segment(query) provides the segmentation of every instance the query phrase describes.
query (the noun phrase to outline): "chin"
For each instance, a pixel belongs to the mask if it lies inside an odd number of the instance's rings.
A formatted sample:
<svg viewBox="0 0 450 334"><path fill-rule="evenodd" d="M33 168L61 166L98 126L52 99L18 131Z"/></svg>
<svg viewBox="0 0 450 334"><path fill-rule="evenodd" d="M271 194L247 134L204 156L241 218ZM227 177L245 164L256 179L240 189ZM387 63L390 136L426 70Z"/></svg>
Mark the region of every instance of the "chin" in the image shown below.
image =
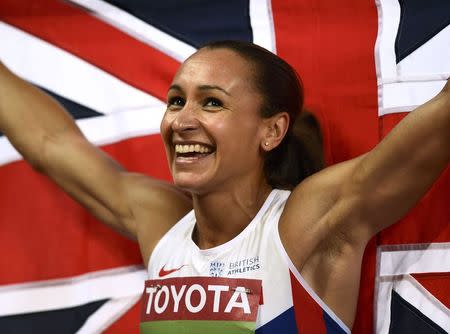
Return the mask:
<svg viewBox="0 0 450 334"><path fill-rule="evenodd" d="M186 175L173 175L173 181L176 186L181 189L189 192L195 194L203 193L208 186L208 182L202 177L198 175L190 175L192 174L187 175L184 173L181 173Z"/></svg>

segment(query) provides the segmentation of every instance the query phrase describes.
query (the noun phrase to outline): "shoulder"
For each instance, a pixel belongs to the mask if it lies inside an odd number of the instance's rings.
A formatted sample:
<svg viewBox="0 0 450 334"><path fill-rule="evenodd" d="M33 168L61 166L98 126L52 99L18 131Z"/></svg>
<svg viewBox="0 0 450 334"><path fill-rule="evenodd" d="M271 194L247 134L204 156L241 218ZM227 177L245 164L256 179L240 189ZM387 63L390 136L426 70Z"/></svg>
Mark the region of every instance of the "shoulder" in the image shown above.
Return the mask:
<svg viewBox="0 0 450 334"><path fill-rule="evenodd" d="M144 262L147 263L153 249L161 238L183 217L192 209L192 200L190 195L171 184L165 181L153 179L141 174L128 173L126 182L131 214L128 219L132 221L130 224L134 225L138 242L140 247Z"/></svg>

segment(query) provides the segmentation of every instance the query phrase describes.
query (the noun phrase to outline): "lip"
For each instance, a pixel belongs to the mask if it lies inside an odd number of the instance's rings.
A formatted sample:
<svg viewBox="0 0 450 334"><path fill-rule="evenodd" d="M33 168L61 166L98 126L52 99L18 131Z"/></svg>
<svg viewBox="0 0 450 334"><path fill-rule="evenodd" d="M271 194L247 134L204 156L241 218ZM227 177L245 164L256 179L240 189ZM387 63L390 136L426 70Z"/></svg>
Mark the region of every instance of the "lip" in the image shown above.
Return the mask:
<svg viewBox="0 0 450 334"><path fill-rule="evenodd" d="M191 166L195 164L206 162L207 160L212 158L215 154L215 152L211 152L211 153L200 156L191 157L187 157L175 156L174 162L177 167L190 166Z"/></svg>
<svg viewBox="0 0 450 334"><path fill-rule="evenodd" d="M174 167L183 169L184 168L188 168L209 162L207 161L212 158L216 151L216 147L208 141L192 140L193 139L188 140L179 138L172 138L172 148L173 160ZM199 156L191 157L187 157L179 156L175 151L175 145L198 145L208 147L211 151L210 153Z"/></svg>

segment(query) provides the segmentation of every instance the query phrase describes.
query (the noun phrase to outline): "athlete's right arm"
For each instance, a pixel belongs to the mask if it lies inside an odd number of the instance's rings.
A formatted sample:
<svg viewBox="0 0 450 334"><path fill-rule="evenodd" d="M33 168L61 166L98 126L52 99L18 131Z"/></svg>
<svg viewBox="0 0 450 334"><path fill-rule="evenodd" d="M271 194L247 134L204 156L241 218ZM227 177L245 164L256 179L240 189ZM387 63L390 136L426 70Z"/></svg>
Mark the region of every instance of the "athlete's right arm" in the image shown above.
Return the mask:
<svg viewBox="0 0 450 334"><path fill-rule="evenodd" d="M141 175L126 172L122 167L99 149L87 141L69 114L53 99L35 87L17 77L0 62L0 131L5 134L13 145L35 169L47 175L98 218L123 233L133 237L138 237L140 242L149 247L157 241L151 238L158 238L174 223L190 209L190 199L172 185ZM139 231L145 231L149 229L138 226L137 222L151 225L155 233L144 232L142 236L137 235Z"/></svg>

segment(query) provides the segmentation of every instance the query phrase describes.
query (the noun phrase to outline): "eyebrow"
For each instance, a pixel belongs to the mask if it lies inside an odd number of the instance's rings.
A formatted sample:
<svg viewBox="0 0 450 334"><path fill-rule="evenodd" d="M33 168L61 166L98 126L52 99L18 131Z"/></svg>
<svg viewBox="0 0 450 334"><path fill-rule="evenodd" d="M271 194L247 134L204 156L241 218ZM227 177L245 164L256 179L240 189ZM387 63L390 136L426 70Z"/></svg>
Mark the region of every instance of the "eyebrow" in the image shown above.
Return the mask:
<svg viewBox="0 0 450 334"><path fill-rule="evenodd" d="M217 90L221 91L227 95L230 96L232 95L229 92L222 88L218 86L214 85L202 85L198 87L200 91L201 90Z"/></svg>
<svg viewBox="0 0 450 334"><path fill-rule="evenodd" d="M226 94L226 95L231 96L231 94L227 91L219 86L213 85L201 85L197 87L199 88L198 89L203 91L208 90L218 90ZM183 92L183 90L180 85L174 84L169 87L169 91L172 90L176 90L182 92Z"/></svg>
<svg viewBox="0 0 450 334"><path fill-rule="evenodd" d="M172 90L176 90L181 92L183 91L181 87L179 85L175 84L174 84L170 86L168 90L168 91Z"/></svg>

